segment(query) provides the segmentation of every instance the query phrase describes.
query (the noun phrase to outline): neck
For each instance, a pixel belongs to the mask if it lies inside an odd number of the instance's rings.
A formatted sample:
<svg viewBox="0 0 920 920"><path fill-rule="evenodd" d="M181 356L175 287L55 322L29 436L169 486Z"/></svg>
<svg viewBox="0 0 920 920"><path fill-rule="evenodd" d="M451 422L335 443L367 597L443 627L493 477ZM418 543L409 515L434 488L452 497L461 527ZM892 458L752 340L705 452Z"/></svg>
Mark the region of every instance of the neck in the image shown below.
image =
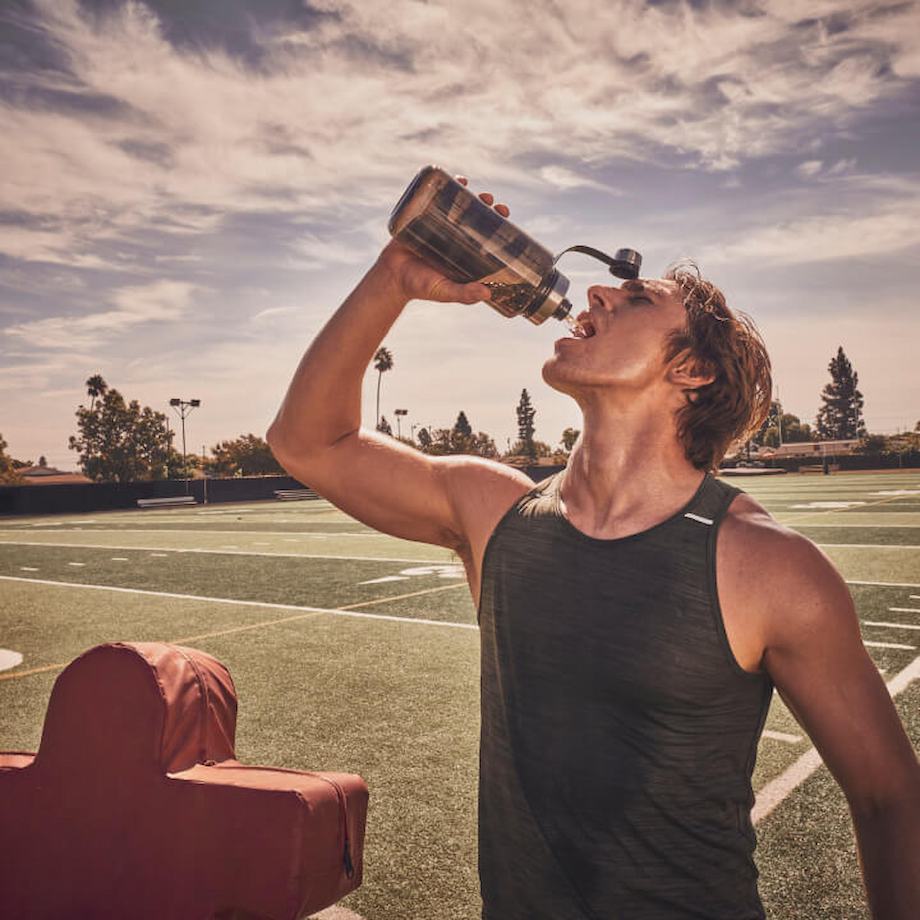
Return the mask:
<svg viewBox="0 0 920 920"><path fill-rule="evenodd" d="M584 404L582 433L574 447L560 485L560 493L567 516L577 526L595 535L629 532L663 520L687 502L705 475L690 463L677 436L675 420L671 409L646 405L640 398L628 406L591 403Z"/></svg>

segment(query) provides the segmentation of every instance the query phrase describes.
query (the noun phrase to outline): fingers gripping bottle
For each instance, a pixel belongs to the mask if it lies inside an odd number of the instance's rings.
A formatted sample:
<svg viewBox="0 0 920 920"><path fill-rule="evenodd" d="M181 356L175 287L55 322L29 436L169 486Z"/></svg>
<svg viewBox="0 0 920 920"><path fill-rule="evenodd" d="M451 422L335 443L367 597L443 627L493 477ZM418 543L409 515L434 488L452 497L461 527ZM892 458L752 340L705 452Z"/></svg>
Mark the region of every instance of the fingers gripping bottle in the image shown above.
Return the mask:
<svg viewBox="0 0 920 920"><path fill-rule="evenodd" d="M635 250L620 249L613 258L593 248L580 245L570 247L556 256L508 220L504 218L441 168L430 165L421 169L406 189L390 216L388 230L395 239L452 281L463 283L478 281L489 287L493 293L486 302L505 317L524 316L537 325L551 317L572 322L569 315L572 305L565 297L570 282L555 266L562 253L578 251L603 261L614 275L623 278L637 278L642 258Z"/></svg>

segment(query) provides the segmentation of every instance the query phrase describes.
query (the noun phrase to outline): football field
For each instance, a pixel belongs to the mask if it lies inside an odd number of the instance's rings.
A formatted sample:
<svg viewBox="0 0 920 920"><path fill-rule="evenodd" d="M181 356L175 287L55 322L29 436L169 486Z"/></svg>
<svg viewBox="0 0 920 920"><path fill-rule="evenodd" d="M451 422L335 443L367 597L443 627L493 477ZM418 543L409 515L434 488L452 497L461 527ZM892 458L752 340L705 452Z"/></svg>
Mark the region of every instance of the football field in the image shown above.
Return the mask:
<svg viewBox="0 0 920 920"><path fill-rule="evenodd" d="M217 505L57 516L0 518L0 751L36 751L51 686L63 666L89 647L108 641L165 641L200 647L228 665L240 699L236 754L243 763L359 773L370 789L363 886L322 917L377 920L479 920L476 832L479 713L479 639L476 614L459 560L447 550L380 535L321 500ZM890 692L916 749L920 738L920 469L879 473L794 474L729 480L757 498L777 519L807 535L830 557L848 583L861 621L863 639ZM753 775L760 889L769 916L778 920L867 920L846 801L804 733L775 693Z"/></svg>

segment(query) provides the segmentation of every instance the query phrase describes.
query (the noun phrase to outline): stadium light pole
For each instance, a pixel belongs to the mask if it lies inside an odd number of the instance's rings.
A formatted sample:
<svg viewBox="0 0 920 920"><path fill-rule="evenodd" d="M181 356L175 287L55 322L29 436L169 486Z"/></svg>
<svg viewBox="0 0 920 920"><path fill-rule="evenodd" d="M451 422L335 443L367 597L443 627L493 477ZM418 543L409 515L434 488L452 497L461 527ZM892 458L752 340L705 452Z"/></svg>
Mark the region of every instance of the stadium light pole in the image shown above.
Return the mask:
<svg viewBox="0 0 920 920"><path fill-rule="evenodd" d="M394 413L396 417L398 430L398 437L401 438L401 426L400 422L402 417L408 415L408 410L404 409L395 409Z"/></svg>
<svg viewBox="0 0 920 920"><path fill-rule="evenodd" d="M189 495L189 481L186 456L186 437L185 420L192 410L200 406L202 402L198 399L184 400L180 398L170 398L170 405L181 419L182 433L183 468L185 475L185 492Z"/></svg>

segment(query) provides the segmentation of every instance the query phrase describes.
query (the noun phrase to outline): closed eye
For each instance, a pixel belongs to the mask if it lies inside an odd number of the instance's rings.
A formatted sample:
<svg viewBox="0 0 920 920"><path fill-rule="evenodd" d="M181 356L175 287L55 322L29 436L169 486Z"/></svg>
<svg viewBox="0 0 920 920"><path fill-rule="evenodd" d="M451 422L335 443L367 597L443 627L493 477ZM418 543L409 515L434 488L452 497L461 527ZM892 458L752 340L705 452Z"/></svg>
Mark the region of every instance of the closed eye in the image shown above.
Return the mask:
<svg viewBox="0 0 920 920"><path fill-rule="evenodd" d="M639 303L652 304L653 300L649 297L644 295L634 295L629 298L630 303Z"/></svg>

